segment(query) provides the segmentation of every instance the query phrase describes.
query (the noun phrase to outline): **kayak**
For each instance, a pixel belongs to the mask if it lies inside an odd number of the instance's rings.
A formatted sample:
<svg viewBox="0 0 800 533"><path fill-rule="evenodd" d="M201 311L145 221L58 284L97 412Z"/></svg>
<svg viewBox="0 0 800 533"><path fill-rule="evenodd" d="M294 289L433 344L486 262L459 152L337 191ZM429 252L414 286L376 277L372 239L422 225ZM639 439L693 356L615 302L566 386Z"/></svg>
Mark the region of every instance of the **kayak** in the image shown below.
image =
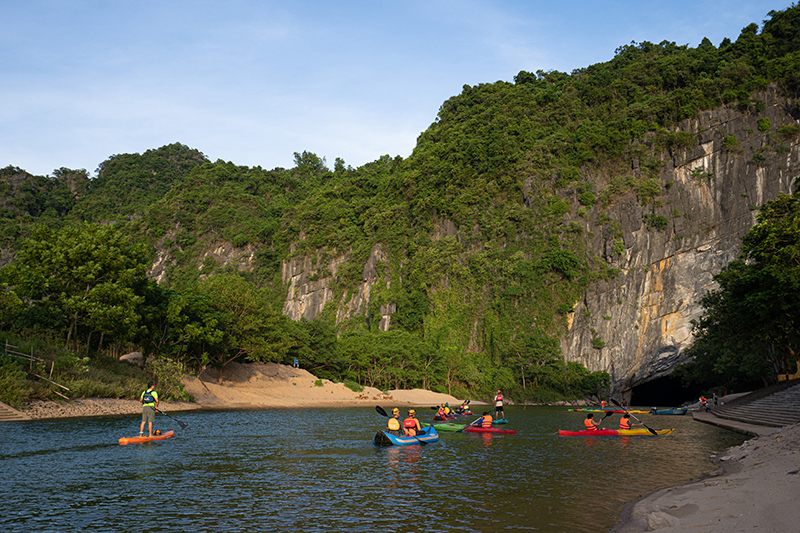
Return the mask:
<svg viewBox="0 0 800 533"><path fill-rule="evenodd" d="M440 439L436 430L436 426L429 426L422 429L416 437L403 436L399 436L386 432L382 430L377 432L373 440L374 445L384 446L399 445L397 446L414 445L418 445L422 443L431 443L436 442Z"/></svg>
<svg viewBox="0 0 800 533"><path fill-rule="evenodd" d="M687 408L660 409L653 408L649 413L657 415L685 415L689 409Z"/></svg>
<svg viewBox="0 0 800 533"><path fill-rule="evenodd" d="M610 409L588 408L572 408L567 411L576 412L604 413L609 412L617 414L621 414L626 412L625 410L617 409ZM628 410L627 412L635 414L647 414L651 411L640 410Z"/></svg>
<svg viewBox="0 0 800 533"><path fill-rule="evenodd" d="M498 420L493 420L493 425L505 424L509 422L508 421L507 419L496 419Z"/></svg>
<svg viewBox="0 0 800 533"><path fill-rule="evenodd" d="M490 428L486 428L478 426L467 426L464 430L465 432L476 433L490 433L513 434L517 434L516 430L504 430L492 427Z"/></svg>
<svg viewBox="0 0 800 533"><path fill-rule="evenodd" d="M629 430L602 429L596 430L578 430L574 431L566 430L559 430L558 432L559 436L642 436L653 435L650 431L644 428L634 428ZM655 430L658 435L668 435L674 431L674 428L670 429Z"/></svg>
<svg viewBox="0 0 800 533"><path fill-rule="evenodd" d="M452 415L442 417L438 415L433 416L433 421L443 421L456 420L457 418L456 416Z"/></svg>
<svg viewBox="0 0 800 533"><path fill-rule="evenodd" d="M439 431L444 431L451 432L458 431L466 427L466 424L453 423L447 422L449 423L441 423L436 425L436 429Z"/></svg>
<svg viewBox="0 0 800 533"><path fill-rule="evenodd" d="M119 439L119 445L125 445L133 443L140 443L153 441L162 440L170 438L174 436L174 431L170 430L159 435L155 435L151 437L141 436L143 437L124 437Z"/></svg>

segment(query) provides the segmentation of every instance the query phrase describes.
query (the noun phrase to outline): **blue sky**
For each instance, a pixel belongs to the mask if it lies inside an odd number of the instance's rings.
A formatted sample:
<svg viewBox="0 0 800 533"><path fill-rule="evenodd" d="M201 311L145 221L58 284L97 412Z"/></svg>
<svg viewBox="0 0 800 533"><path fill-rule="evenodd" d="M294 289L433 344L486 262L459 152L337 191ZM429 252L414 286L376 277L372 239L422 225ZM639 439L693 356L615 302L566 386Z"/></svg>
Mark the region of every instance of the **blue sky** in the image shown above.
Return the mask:
<svg viewBox="0 0 800 533"><path fill-rule="evenodd" d="M706 36L717 46L725 36L735 40L745 25L764 22L769 11L788 8L790 0L705 0L504 1L440 0L349 1L193 0L126 1L118 0L0 0L0 125L0 168L12 165L42 176L60 167L87 169L92 176L99 164L115 153L141 153L176 141L200 150L210 158L268 169L293 166L293 153L306 150L326 158L330 168L338 156L354 168L384 155L408 157L419 135L434 121L440 105L464 86L512 79L521 70L567 71L612 59L616 48L632 41L670 41L695 47Z"/></svg>

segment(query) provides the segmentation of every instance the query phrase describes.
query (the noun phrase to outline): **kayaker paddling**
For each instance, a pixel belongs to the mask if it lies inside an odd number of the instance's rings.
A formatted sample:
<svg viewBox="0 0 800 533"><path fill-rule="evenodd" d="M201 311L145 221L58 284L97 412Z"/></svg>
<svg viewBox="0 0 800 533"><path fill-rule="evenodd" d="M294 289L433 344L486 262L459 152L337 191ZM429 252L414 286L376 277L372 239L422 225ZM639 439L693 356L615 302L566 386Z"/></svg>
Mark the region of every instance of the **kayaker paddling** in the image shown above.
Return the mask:
<svg viewBox="0 0 800 533"><path fill-rule="evenodd" d="M584 421L585 429L590 431L598 429L601 423L594 420L594 415L591 413L589 413Z"/></svg>
<svg viewBox="0 0 800 533"><path fill-rule="evenodd" d="M392 416L388 419L387 426L387 431L394 435L400 436L404 434L401 428L400 417L400 412L398 408L393 408L392 412Z"/></svg>
<svg viewBox="0 0 800 533"><path fill-rule="evenodd" d="M619 430L628 430L634 427L643 425L643 423L633 424L630 419L630 414L626 413L620 418Z"/></svg>
<svg viewBox="0 0 800 533"><path fill-rule="evenodd" d="M416 419L416 412L413 408L408 411L408 417L404 420L403 424L404 430L406 436L416 437L417 433L422 431L421 425L418 419Z"/></svg>

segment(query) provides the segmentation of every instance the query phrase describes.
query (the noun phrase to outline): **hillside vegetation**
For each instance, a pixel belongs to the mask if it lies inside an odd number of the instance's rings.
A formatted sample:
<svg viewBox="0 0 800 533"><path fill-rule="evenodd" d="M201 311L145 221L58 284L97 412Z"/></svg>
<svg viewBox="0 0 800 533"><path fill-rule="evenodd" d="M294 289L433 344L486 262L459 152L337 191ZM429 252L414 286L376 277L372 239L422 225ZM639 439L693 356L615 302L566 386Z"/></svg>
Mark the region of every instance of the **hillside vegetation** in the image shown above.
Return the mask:
<svg viewBox="0 0 800 533"><path fill-rule="evenodd" d="M337 158L332 166L313 153L295 152L294 168L268 170L209 160L197 150L177 143L140 154L116 154L101 164L93 180L85 170L58 169L49 177L32 176L13 166L0 170L0 232L8 263L0 272L6 288L1 309L4 330L28 337L47 333L90 359L138 347L187 371L242 360L289 362L295 357L319 376L385 388L422 386L463 396L487 395L499 387L515 398L545 401L600 393L608 384L608 375L563 360L558 341L577 300L592 283L615 276L612 259L621 252L621 236L613 215L615 199L632 194L649 209L643 221L654 232L667 222L659 212L659 169L670 150L695 143L693 134L676 130L674 124L701 111L727 105L756 115L765 109L754 93L775 83L792 103L792 116L800 117L795 99L800 83L800 8L794 6L744 28L735 41L726 39L717 46L705 39L695 48L670 42L622 45L611 60L571 72L519 72L513 81L469 86L445 102L409 158L384 156L356 169ZM313 257L319 266L314 279L333 278L334 299L313 322L292 322L280 312L286 295L280 266L292 257ZM372 286L367 314L337 322L335 302L348 301L361 283L364 265L377 243L390 259L378 267L383 281ZM796 124L774 125L774 150L800 130ZM249 263L221 261L208 251L228 244ZM389 332L378 330L378 308L396 304ZM587 243L595 232L607 241L605 256L596 256ZM145 274L157 260L165 265L158 285ZM327 266L336 257L345 258L334 274Z"/></svg>

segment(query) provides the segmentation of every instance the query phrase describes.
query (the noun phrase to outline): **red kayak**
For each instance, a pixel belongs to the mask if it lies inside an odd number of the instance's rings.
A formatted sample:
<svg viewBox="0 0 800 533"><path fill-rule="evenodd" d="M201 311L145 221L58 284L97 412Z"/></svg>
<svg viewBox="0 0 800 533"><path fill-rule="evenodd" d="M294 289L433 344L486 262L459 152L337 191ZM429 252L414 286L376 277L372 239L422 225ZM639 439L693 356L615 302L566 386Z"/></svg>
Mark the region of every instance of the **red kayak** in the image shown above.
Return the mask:
<svg viewBox="0 0 800 533"><path fill-rule="evenodd" d="M486 428L478 426L467 426L464 430L465 432L478 433L490 433L513 434L517 434L516 430L505 430L493 427Z"/></svg>

